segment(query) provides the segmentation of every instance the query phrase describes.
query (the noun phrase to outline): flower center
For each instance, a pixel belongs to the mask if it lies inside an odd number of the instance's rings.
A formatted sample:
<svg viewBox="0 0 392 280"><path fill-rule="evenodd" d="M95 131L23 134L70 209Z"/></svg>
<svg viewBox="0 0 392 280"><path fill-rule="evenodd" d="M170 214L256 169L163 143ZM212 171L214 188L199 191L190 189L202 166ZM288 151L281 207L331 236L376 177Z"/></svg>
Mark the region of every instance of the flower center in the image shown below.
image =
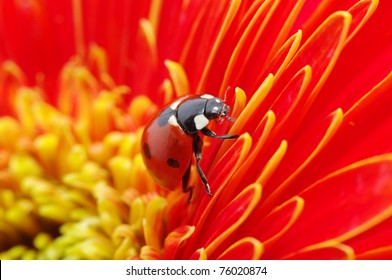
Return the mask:
<svg viewBox="0 0 392 280"><path fill-rule="evenodd" d="M163 212L167 200L157 195L155 185L145 170L140 153L141 128L157 108L146 96L134 98L128 107L123 104L123 98L130 90L125 86L116 86L108 74L102 71L95 75L77 59L72 59L63 68L60 74L57 104L49 104L45 99L45 91L41 88L24 86L23 75L17 66L11 62L4 63L2 70L5 76L10 116L0 117L0 226L0 259L24 258L29 259L110 259L139 258L143 255L159 254L164 239ZM98 59L104 52L95 49Z"/></svg>

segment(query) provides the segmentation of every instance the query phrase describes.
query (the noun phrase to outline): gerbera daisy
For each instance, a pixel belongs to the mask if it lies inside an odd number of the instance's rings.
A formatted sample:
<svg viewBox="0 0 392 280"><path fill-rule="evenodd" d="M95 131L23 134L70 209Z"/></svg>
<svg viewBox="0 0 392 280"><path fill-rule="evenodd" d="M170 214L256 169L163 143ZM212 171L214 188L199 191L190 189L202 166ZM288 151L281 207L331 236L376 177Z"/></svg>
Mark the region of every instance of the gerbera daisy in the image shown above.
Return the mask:
<svg viewBox="0 0 392 280"><path fill-rule="evenodd" d="M239 1L98 1L7 1L0 2L0 259L346 259L392 258L392 146L391 142L392 56L392 33L391 2L386 0L306 1ZM180 188L171 192L161 189L148 173L141 156L141 137L144 127L165 105L180 96L207 93L222 98L229 85L226 101L236 119L234 123L211 124L211 128L219 134L239 134L239 138L232 142L205 138L201 166L208 178L213 196L207 195L195 168L191 168L190 183L194 189L191 203Z"/></svg>

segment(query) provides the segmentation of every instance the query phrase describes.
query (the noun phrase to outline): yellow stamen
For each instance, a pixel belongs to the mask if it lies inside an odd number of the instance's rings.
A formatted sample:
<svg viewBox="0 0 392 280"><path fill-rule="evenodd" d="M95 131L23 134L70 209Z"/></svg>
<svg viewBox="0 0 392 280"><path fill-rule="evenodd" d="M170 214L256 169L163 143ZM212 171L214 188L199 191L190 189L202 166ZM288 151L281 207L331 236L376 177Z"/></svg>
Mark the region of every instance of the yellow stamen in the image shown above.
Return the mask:
<svg viewBox="0 0 392 280"><path fill-rule="evenodd" d="M146 217L143 221L143 227L145 236L146 244L158 250L162 247L163 243L164 231L164 227L163 218L164 212L166 205L166 200L160 197L155 197L147 204L146 213Z"/></svg>

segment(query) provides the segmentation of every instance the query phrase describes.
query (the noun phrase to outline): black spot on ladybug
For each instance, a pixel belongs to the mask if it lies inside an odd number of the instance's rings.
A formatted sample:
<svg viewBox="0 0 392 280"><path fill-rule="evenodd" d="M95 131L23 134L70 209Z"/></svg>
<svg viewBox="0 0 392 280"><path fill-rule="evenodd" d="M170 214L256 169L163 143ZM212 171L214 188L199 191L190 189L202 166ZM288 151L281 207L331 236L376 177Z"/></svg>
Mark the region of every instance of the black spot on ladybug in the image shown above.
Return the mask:
<svg viewBox="0 0 392 280"><path fill-rule="evenodd" d="M167 124L170 117L176 114L176 111L169 107L168 107L160 114L157 121L159 126L162 127L166 125Z"/></svg>
<svg viewBox="0 0 392 280"><path fill-rule="evenodd" d="M144 143L143 146L143 151L145 155L148 159L151 159L152 158L149 145L146 143Z"/></svg>
<svg viewBox="0 0 392 280"><path fill-rule="evenodd" d="M170 167L175 168L179 168L180 165L178 161L174 159L170 158L167 160L167 163Z"/></svg>

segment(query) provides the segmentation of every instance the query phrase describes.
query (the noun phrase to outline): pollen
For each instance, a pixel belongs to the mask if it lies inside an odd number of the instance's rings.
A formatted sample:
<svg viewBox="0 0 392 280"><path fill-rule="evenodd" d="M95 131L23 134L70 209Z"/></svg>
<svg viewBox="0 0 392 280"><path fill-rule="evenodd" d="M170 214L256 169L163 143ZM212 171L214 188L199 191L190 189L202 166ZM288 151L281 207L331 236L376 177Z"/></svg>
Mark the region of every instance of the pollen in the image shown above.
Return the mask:
<svg viewBox="0 0 392 280"><path fill-rule="evenodd" d="M140 258L141 252L148 240L155 240L151 246L159 244L158 240L162 240L163 230L155 231L157 224L153 222L164 208L148 210L157 206L149 202L158 195L152 179L148 176L141 158L139 143L141 135L141 127L156 109L148 97L135 98L127 107L122 104L130 90L125 86L113 85L107 75L93 73L77 59L72 59L62 68L58 104L48 102L43 88L25 86L16 65L10 68L8 81L20 81L8 87L14 97L10 106L11 116L0 117L0 134L4 136L0 138L0 250L0 259L93 259ZM106 70L101 54L95 47L92 53L99 54L99 69ZM148 224L142 226L143 213L149 213ZM148 226L148 237L144 231Z"/></svg>

